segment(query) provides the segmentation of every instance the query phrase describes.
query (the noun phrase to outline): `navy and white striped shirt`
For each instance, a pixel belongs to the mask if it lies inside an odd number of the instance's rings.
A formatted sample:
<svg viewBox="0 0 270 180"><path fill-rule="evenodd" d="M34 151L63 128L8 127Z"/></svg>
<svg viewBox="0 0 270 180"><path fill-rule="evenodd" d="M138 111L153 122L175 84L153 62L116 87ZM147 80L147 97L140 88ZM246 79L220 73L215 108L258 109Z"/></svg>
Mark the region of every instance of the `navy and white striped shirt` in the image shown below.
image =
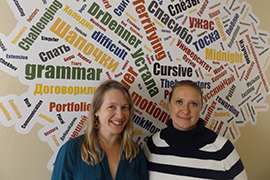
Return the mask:
<svg viewBox="0 0 270 180"><path fill-rule="evenodd" d="M212 179L224 180L233 179L246 180L247 176L241 160L232 143L227 139L218 135L214 132L204 127L204 120L198 119L197 127L189 131L179 131L175 129L172 124L172 120L168 120L168 127L150 137L147 142L144 148L144 151L148 161L149 179L152 180L177 180L181 179L185 180Z"/></svg>

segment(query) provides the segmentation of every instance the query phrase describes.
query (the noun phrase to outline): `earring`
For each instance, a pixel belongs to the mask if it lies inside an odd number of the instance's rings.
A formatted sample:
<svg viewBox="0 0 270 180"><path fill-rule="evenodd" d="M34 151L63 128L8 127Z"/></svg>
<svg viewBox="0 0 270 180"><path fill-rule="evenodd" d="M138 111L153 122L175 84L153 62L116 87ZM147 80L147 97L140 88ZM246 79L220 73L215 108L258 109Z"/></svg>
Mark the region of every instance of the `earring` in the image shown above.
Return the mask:
<svg viewBox="0 0 270 180"><path fill-rule="evenodd" d="M99 117L97 116L95 116L94 124L94 128L97 129L99 129L100 125L99 121Z"/></svg>

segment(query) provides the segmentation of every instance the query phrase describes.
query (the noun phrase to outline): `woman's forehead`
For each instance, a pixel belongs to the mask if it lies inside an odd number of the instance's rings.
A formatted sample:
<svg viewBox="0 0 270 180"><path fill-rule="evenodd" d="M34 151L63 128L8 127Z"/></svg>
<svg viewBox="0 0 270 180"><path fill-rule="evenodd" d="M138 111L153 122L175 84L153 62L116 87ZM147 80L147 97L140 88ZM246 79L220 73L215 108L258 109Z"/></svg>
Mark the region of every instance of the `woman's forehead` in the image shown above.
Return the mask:
<svg viewBox="0 0 270 180"><path fill-rule="evenodd" d="M201 93L196 89L190 86L180 86L176 88L175 89L172 95L173 97L184 96L184 97L187 96L191 96L199 98L201 98Z"/></svg>

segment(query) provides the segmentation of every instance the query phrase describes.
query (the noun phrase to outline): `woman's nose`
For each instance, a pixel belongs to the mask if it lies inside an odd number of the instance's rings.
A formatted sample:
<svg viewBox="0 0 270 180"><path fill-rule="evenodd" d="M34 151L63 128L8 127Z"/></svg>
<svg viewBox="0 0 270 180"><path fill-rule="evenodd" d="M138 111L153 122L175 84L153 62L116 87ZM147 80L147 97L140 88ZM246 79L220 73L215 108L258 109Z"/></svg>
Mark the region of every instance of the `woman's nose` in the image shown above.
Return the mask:
<svg viewBox="0 0 270 180"><path fill-rule="evenodd" d="M116 113L119 118L123 118L124 116L123 110L121 109L117 109Z"/></svg>
<svg viewBox="0 0 270 180"><path fill-rule="evenodd" d="M182 111L185 113L189 113L190 111L188 104L184 104L182 107Z"/></svg>

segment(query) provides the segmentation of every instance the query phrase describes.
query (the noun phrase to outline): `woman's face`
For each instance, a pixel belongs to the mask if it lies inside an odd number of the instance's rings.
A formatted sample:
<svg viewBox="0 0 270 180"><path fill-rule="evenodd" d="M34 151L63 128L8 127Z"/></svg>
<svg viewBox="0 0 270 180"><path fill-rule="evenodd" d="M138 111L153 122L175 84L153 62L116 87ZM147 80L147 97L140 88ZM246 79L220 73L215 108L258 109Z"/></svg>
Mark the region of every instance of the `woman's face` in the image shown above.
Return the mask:
<svg viewBox="0 0 270 180"><path fill-rule="evenodd" d="M196 127L196 124L199 118L201 108L202 108L201 98L202 98L199 92L193 88L189 86L180 86L175 89L171 98L171 102L170 100L169 105L170 114L172 119L173 125L175 129L183 131L187 131L192 129Z"/></svg>
<svg viewBox="0 0 270 180"><path fill-rule="evenodd" d="M129 111L129 104L127 99L124 94L119 90L115 89L111 89L105 92L103 102L101 106L95 114L95 115L99 117L100 124L99 133L104 136L109 137L113 135L117 135L121 133L126 125L129 119L130 112Z"/></svg>

